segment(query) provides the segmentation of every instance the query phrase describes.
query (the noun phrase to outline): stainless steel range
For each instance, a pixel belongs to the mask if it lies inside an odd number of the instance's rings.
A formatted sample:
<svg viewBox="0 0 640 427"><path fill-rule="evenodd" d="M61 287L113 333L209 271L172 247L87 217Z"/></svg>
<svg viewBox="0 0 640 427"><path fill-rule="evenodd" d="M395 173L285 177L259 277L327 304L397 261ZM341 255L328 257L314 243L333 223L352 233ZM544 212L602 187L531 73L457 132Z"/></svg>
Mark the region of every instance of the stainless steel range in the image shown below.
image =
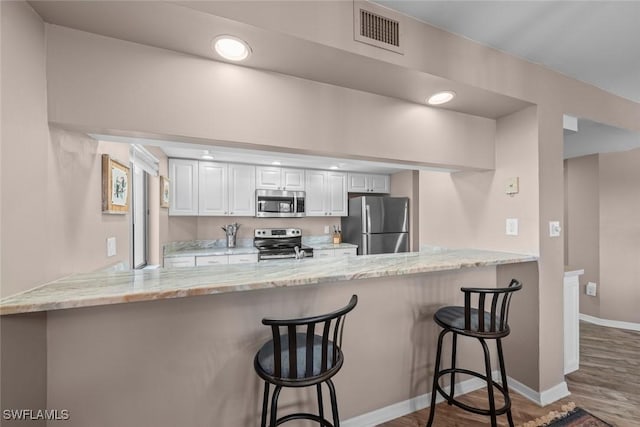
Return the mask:
<svg viewBox="0 0 640 427"><path fill-rule="evenodd" d="M313 248L302 245L302 239L301 230L297 228L275 228L271 229L255 229L254 234L254 246L259 250L258 259L260 261L279 259L298 259L306 257L313 257Z"/></svg>

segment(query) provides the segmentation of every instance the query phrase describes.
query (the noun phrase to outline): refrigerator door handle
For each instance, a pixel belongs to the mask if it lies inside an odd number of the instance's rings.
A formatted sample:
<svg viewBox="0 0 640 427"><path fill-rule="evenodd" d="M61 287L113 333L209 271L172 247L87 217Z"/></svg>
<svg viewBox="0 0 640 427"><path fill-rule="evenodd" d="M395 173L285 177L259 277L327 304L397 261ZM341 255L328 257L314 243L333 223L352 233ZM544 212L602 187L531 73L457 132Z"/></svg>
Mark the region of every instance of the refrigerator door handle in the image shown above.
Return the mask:
<svg viewBox="0 0 640 427"><path fill-rule="evenodd" d="M364 222L365 230L362 230L366 233L369 233L371 229L371 223L370 206L367 204L365 204L365 220Z"/></svg>
<svg viewBox="0 0 640 427"><path fill-rule="evenodd" d="M367 255L369 254L368 243L368 234L363 234L362 237L361 241L362 245L361 251L361 255Z"/></svg>

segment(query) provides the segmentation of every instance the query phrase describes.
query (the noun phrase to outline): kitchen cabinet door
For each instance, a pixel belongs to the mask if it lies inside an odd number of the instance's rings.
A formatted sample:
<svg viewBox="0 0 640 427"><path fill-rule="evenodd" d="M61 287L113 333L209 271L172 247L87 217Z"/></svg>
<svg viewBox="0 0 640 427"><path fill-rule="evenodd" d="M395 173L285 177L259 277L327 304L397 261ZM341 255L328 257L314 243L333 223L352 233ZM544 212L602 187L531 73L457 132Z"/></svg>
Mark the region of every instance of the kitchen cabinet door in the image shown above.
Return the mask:
<svg viewBox="0 0 640 427"><path fill-rule="evenodd" d="M238 254L236 255L229 255L228 258L228 263L231 264L258 263L258 255L256 254Z"/></svg>
<svg viewBox="0 0 640 427"><path fill-rule="evenodd" d="M348 216L347 193L347 174L342 172L335 172L329 171L327 174L327 181L326 179L327 186L325 191L326 203L326 208L329 216Z"/></svg>
<svg viewBox="0 0 640 427"><path fill-rule="evenodd" d="M250 165L232 164L228 164L228 215L233 216L255 216L255 197L256 175L256 170L255 166Z"/></svg>
<svg viewBox="0 0 640 427"><path fill-rule="evenodd" d="M176 268L193 267L196 265L194 256L182 256L178 257L170 257L164 258L164 268Z"/></svg>
<svg viewBox="0 0 640 427"><path fill-rule="evenodd" d="M390 193L390 178L388 175L376 174L348 173L348 192L363 193L377 193L386 194Z"/></svg>
<svg viewBox="0 0 640 427"><path fill-rule="evenodd" d="M199 164L198 176L199 175L199 204L198 212L200 216L215 216L228 214L228 184L227 179L228 165L224 163L206 162L201 161Z"/></svg>
<svg viewBox="0 0 640 427"><path fill-rule="evenodd" d="M333 257L334 255L334 249L314 249L313 259L314 258L320 258Z"/></svg>
<svg viewBox="0 0 640 427"><path fill-rule="evenodd" d="M169 215L178 216L180 215L185 216L198 215L198 189L199 185L198 178L198 160L173 159L169 159L170 199Z"/></svg>
<svg viewBox="0 0 640 427"><path fill-rule="evenodd" d="M327 214L325 193L327 186L327 172L325 171L307 170L305 174L305 190L306 188L305 206L306 216L326 216Z"/></svg>
<svg viewBox="0 0 640 427"><path fill-rule="evenodd" d="M368 191L368 182L366 174L352 173L348 173L348 192L364 193Z"/></svg>
<svg viewBox="0 0 640 427"><path fill-rule="evenodd" d="M301 169L282 168L281 173L281 189L289 191L305 191L305 171Z"/></svg>
<svg viewBox="0 0 640 427"><path fill-rule="evenodd" d="M372 174L374 175L369 175L369 187L371 191L375 193L390 193L390 179L389 175L378 175Z"/></svg>
<svg viewBox="0 0 640 427"><path fill-rule="evenodd" d="M269 189L276 190L281 189L281 172L282 174L281 168L277 167L268 167L256 166L256 181L255 185L256 189Z"/></svg>

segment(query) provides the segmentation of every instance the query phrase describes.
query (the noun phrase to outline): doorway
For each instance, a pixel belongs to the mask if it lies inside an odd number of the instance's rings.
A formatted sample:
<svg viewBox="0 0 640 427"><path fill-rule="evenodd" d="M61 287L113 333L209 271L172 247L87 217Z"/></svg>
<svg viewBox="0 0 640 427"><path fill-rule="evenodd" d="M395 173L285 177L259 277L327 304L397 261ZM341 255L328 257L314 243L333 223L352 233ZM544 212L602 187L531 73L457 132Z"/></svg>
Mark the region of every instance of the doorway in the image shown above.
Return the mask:
<svg viewBox="0 0 640 427"><path fill-rule="evenodd" d="M132 265L134 269L140 269L145 267L148 262L148 194L147 190L148 174L139 166L134 163L132 168L133 172L132 187L132 220L131 224L132 238Z"/></svg>

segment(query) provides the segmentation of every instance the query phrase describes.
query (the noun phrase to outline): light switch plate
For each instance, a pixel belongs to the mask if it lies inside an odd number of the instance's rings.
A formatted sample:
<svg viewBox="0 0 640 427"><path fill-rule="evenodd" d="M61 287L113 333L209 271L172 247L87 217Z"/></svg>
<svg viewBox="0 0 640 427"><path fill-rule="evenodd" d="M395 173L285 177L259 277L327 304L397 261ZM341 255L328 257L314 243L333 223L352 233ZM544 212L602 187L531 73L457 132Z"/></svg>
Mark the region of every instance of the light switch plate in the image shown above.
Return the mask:
<svg viewBox="0 0 640 427"><path fill-rule="evenodd" d="M516 218L507 218L506 221L506 235L515 236L519 235L518 234L518 219Z"/></svg>
<svg viewBox="0 0 640 427"><path fill-rule="evenodd" d="M559 237L561 233L561 229L560 222L558 221L550 221L549 224L549 236L552 237Z"/></svg>
<svg viewBox="0 0 640 427"><path fill-rule="evenodd" d="M512 177L507 180L507 181L505 189L505 193L508 195L513 195L519 193L519 178L517 177Z"/></svg>
<svg viewBox="0 0 640 427"><path fill-rule="evenodd" d="M115 256L116 254L116 238L114 237L109 237L111 238L107 238L107 255L108 257Z"/></svg>

